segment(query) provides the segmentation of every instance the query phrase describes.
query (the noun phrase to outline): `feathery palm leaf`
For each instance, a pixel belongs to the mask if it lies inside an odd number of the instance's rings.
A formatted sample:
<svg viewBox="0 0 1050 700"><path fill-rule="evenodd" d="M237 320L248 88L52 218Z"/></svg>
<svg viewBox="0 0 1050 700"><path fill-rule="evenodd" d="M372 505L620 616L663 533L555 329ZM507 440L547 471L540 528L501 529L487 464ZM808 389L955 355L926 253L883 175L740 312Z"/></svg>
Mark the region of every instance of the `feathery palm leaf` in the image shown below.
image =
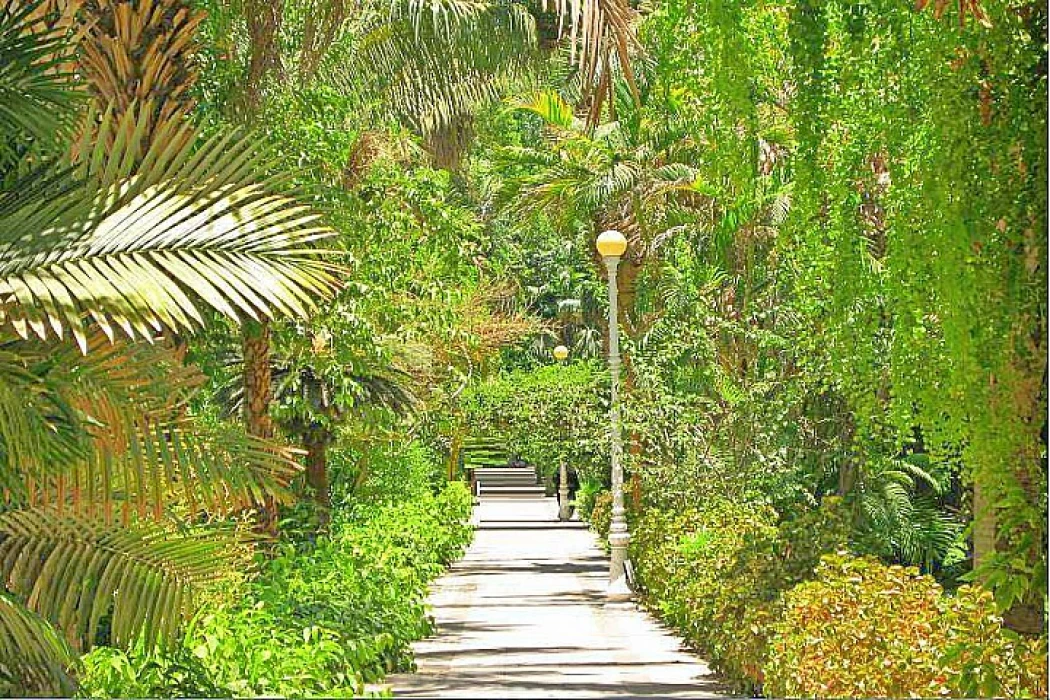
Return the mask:
<svg viewBox="0 0 1050 700"><path fill-rule="evenodd" d="M72 516L46 508L31 508L0 514L0 574L7 589L27 599L27 607L52 622L83 649L91 648L105 618L112 643L125 646L143 635L148 644L170 642L180 624L194 608L195 597L201 586L221 579L232 564L232 533L211 528L178 532L158 524L138 523L133 527L109 526L96 520Z"/></svg>
<svg viewBox="0 0 1050 700"><path fill-rule="evenodd" d="M75 96L70 90L72 75L64 69L67 48L65 38L61 32L49 30L41 18L34 3L22 3L15 0L0 0L0 135L26 137L50 142L67 124L63 121ZM0 156L13 145L0 139Z"/></svg>
<svg viewBox="0 0 1050 700"><path fill-rule="evenodd" d="M499 153L497 162L505 168L523 174L511 179L500 198L512 211L525 215L571 212L578 220L591 223L598 217L607 225L615 225L627 234L634 252L655 249L662 240L660 234L697 218L700 199L692 187L697 177L697 165L701 160L700 148L694 136L695 125L680 119L670 119L670 124L658 125L636 118L607 123L590 132L575 121L566 129L564 103L556 93L539 93L518 108L538 114L556 129L550 148L507 148ZM567 227L572 222L560 222Z"/></svg>
<svg viewBox="0 0 1050 700"><path fill-rule="evenodd" d="M575 119L572 108L557 92L548 90L538 92L523 100L518 101L515 106L520 109L532 112L538 115L550 126L565 129L569 129L575 124Z"/></svg>
<svg viewBox="0 0 1050 700"><path fill-rule="evenodd" d="M167 503L179 500L192 511L228 512L273 498L287 498L287 484L299 473L292 451L226 426L204 426L185 414L185 401L204 378L195 368L182 366L169 349L159 345L111 343L98 331L89 337L86 356L70 343L10 338L0 344L0 372L7 380L0 391L0 484L9 502L53 504L58 510L100 515L111 522L115 506L127 522L132 511L159 520Z"/></svg>
<svg viewBox="0 0 1050 700"><path fill-rule="evenodd" d="M286 196L271 193L277 181L255 184L255 174L266 169L268 153L244 136L215 136L194 148L188 124L162 124L144 148L147 107L128 111L118 122L105 115L94 148L82 143L77 168L54 168L35 173L0 196L0 322L10 323L23 338L31 332L41 338L71 332L83 350L88 341L82 316L87 312L111 340L117 325L130 337L150 338L165 329L191 329L203 323L198 306L201 300L231 317L267 318L278 313L303 315L336 286L332 266L317 257L313 243L332 234L311 210ZM106 147L112 129L112 146Z"/></svg>
<svg viewBox="0 0 1050 700"><path fill-rule="evenodd" d="M408 126L429 140L461 130L479 106L498 99L505 88L519 78L527 69L535 39L534 20L523 5L485 0L403 0L390 4L375 4L362 24L361 33L343 73L350 87L364 97L374 99L378 94L380 103Z"/></svg>
<svg viewBox="0 0 1050 700"><path fill-rule="evenodd" d="M72 695L73 683L66 670L75 663L75 656L66 642L48 622L27 608L9 594L0 591L0 691L6 698L21 695Z"/></svg>

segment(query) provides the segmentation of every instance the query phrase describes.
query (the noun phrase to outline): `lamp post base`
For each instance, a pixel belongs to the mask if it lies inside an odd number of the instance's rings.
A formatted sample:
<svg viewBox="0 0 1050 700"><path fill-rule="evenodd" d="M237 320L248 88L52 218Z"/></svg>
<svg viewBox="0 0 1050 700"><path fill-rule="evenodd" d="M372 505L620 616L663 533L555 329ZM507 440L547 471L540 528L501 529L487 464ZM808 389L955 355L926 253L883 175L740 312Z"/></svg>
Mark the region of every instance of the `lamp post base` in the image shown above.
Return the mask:
<svg viewBox="0 0 1050 700"><path fill-rule="evenodd" d="M626 563L630 538L622 514L617 512L614 515L609 537L610 550L610 559L609 584L607 588L607 600L611 602L623 602L631 599L633 595L629 585L626 569Z"/></svg>
<svg viewBox="0 0 1050 700"><path fill-rule="evenodd" d="M626 576L622 576L609 584L606 591L606 601L609 603L621 603L630 602L633 598L633 593L630 589L627 582Z"/></svg>

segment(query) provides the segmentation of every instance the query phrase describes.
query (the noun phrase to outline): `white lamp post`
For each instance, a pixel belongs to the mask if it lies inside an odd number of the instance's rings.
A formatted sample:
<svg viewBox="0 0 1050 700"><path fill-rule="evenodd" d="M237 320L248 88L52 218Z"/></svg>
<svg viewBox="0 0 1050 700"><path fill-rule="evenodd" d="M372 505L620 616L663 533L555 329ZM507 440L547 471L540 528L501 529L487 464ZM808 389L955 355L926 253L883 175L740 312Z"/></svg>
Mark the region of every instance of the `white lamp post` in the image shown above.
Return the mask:
<svg viewBox="0 0 1050 700"><path fill-rule="evenodd" d="M558 516L560 521L568 521L570 516L569 493L567 466L564 451L564 438L562 439L563 446L559 453L559 514ZM568 356L569 352L567 347L563 345L558 345L553 349L552 353L556 361L562 363ZM564 437L564 421L562 431Z"/></svg>
<svg viewBox="0 0 1050 700"><path fill-rule="evenodd" d="M625 565L630 537L626 523L623 494L622 447L620 424L619 389L620 362L619 347L617 290L616 280L618 264L627 247L627 239L617 230L607 230L598 236L596 246L603 259L608 272L609 324L609 360L611 395L610 417L611 439L611 473L613 502L609 541L611 552L609 582L606 598L613 603L631 599L631 592L626 579Z"/></svg>

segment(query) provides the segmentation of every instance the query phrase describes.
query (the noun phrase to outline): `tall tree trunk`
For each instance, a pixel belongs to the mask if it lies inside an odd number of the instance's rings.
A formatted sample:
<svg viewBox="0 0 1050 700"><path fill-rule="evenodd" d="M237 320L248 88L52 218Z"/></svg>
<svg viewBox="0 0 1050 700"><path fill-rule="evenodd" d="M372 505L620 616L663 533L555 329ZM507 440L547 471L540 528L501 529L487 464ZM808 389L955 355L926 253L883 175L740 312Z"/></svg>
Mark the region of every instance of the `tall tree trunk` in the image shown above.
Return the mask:
<svg viewBox="0 0 1050 700"><path fill-rule="evenodd" d="M458 114L449 118L446 124L423 131L423 147L428 154L432 167L456 173L460 170L463 158L469 149L474 137L474 121L472 116L468 114Z"/></svg>
<svg viewBox="0 0 1050 700"><path fill-rule="evenodd" d="M269 406L271 398L270 329L268 322L245 322L242 333L244 392L244 418L247 431L254 436L265 438L272 438L274 434L273 422L269 414Z"/></svg>
<svg viewBox="0 0 1050 700"><path fill-rule="evenodd" d="M312 492L315 503L319 506L318 512L319 522L322 527L326 526L329 521L331 504L327 468L327 451L330 440L328 432L322 429L312 429L307 432L304 442L304 446L307 450L306 461L306 481Z"/></svg>
<svg viewBox="0 0 1050 700"><path fill-rule="evenodd" d="M268 322L257 322L247 321L242 328L243 376L244 391L243 414L246 431L254 436L266 439L272 438L274 434L274 426L269 411L271 397L270 329ZM271 534L276 533L277 513L276 503L268 496L264 503L257 508L258 526L264 532Z"/></svg>
<svg viewBox="0 0 1050 700"><path fill-rule="evenodd" d="M250 41L248 74L240 100L235 100L232 105L238 116L249 127L253 127L263 106L264 86L269 73L280 69L280 50L277 42L283 17L283 0L244 0L243 11L247 23ZM244 419L247 432L252 435L268 439L274 436L273 421L268 412L272 399L269 320L264 319L260 322L246 321L242 327L242 345L244 389ZM271 534L275 533L277 520L276 503L268 497L265 504L258 509L259 527Z"/></svg>
<svg viewBox="0 0 1050 700"><path fill-rule="evenodd" d="M247 23L250 41L250 54L248 70L239 108L250 125L263 106L263 93L267 78L271 72L281 72L281 58L278 44L283 18L283 0L244 0L243 11Z"/></svg>
<svg viewBox="0 0 1050 700"><path fill-rule="evenodd" d="M980 483L980 479L975 479L972 495L973 499L973 536L974 558L973 565L975 569L985 563L996 550L997 539L996 530L996 515L993 504L986 496L986 488Z"/></svg>

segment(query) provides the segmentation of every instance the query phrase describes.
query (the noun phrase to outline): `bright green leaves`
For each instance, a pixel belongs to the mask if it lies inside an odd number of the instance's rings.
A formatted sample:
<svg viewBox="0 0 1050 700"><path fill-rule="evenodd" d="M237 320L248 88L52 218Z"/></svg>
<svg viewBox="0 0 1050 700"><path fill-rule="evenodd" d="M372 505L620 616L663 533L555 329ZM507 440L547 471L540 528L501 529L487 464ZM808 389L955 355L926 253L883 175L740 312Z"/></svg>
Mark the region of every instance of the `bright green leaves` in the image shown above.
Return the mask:
<svg viewBox="0 0 1050 700"><path fill-rule="evenodd" d="M555 91L541 91L528 98L515 103L516 108L534 113L541 117L547 124L564 129L568 129L574 126L574 115L572 107Z"/></svg>
<svg viewBox="0 0 1050 700"><path fill-rule="evenodd" d="M332 234L315 212L276 190L281 180L257 183L268 166L268 154L248 137L216 136L197 145L189 125L167 124L144 141L137 110L129 110L119 122L104 116L93 150L82 145L83 158L75 171L57 169L38 173L0 198L0 319L10 323L22 337L71 334L86 350L85 314L112 339L117 326L129 337L151 339L164 330L188 330L201 326L201 302L235 319L303 315L336 288L335 268L323 260L316 243Z"/></svg>
<svg viewBox="0 0 1050 700"><path fill-rule="evenodd" d="M16 510L0 516L0 575L6 588L23 597L30 608L50 621L83 649L92 647L104 618L113 644L131 644L142 633L149 644L172 640L184 617L195 608L194 596L204 584L215 582L229 571L232 562L230 533L221 538L214 528L177 531L165 526L137 522L133 528L107 526L99 521L60 514L50 508ZM12 650L0 650L6 657Z"/></svg>

